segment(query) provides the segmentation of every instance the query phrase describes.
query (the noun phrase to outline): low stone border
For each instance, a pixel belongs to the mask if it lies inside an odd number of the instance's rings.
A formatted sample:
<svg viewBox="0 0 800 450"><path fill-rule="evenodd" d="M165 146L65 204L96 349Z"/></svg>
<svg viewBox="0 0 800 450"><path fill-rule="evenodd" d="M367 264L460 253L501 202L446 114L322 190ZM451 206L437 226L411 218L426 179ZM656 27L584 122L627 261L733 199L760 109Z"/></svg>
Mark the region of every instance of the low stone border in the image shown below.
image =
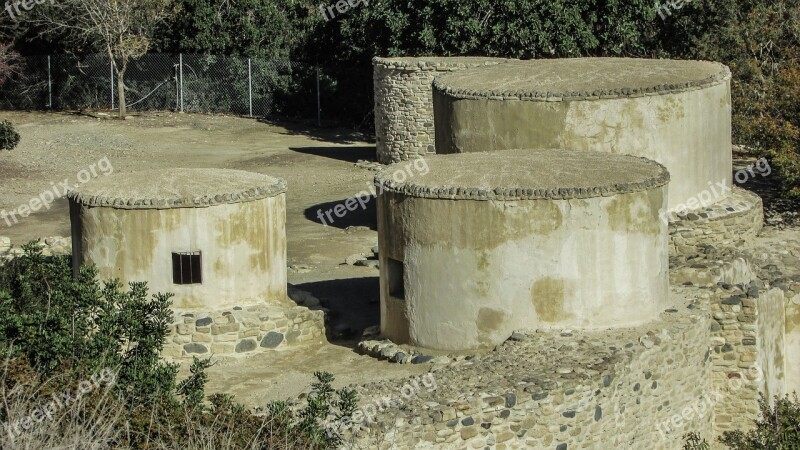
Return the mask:
<svg viewBox="0 0 800 450"><path fill-rule="evenodd" d="M764 220L763 205L761 198L757 195L744 189L734 187L730 195L704 209L680 215L676 220L669 220L669 231L670 255L687 255L705 253L716 247L734 246L738 243L746 242L756 237L762 229Z"/></svg>
<svg viewBox="0 0 800 450"><path fill-rule="evenodd" d="M291 346L314 341L322 341L325 337L325 314L323 309L310 309L303 306L296 306L289 309L270 305L256 305L243 308L237 307L220 311L186 312L176 312L170 335L164 347L163 354L167 358L217 357L237 357L261 352L278 350Z"/></svg>
<svg viewBox="0 0 800 450"><path fill-rule="evenodd" d="M72 242L70 237L54 236L40 239L40 245L43 256L67 256L72 254ZM23 251L20 245L13 245L10 238L0 236L0 264L11 260L18 256L22 255Z"/></svg>
<svg viewBox="0 0 800 450"><path fill-rule="evenodd" d="M710 363L707 358L709 334L707 307L688 301L667 311L655 322L632 329L594 331L536 330L515 333L514 337L491 352L430 368L436 386L413 390L407 397L401 386L414 384L414 380L382 380L357 387L363 410L375 414L347 429L344 437L358 447L383 449L396 448L552 448L557 449L606 447L625 448L634 441L643 448L679 448L683 432L663 435L657 425L670 419L710 390ZM692 419L682 431L700 431L703 437L710 438L712 415ZM616 429L612 438L601 432L609 427Z"/></svg>

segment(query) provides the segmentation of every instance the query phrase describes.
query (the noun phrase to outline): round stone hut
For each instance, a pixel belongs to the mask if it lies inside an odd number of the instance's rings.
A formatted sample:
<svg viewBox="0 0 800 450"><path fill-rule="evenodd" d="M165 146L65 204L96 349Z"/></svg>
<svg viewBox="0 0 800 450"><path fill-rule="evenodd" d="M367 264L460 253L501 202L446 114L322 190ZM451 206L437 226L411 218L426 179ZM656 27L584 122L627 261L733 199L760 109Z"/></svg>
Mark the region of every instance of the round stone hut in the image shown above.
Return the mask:
<svg viewBox="0 0 800 450"><path fill-rule="evenodd" d="M396 162L426 155L435 152L432 90L431 84L435 76L468 68L501 63L509 60L499 58L477 57L407 57L387 58L377 57L373 59L374 71L374 87L377 158L382 163Z"/></svg>
<svg viewBox="0 0 800 450"><path fill-rule="evenodd" d="M509 62L500 66L473 68L437 77L433 83L435 112L436 152L441 154L527 148L538 149L557 148L639 156L654 160L666 166L672 177L669 198L669 209L684 207L692 211L724 199L732 188L730 70L725 66L714 62L612 58L575 58Z"/></svg>
<svg viewBox="0 0 800 450"><path fill-rule="evenodd" d="M630 326L655 319L668 305L668 270L667 223L659 218L666 208L669 174L663 166L651 160L629 156L562 150L512 150L429 157L429 171L410 176L402 164L391 165L375 177L379 190L378 213L380 255L381 333L396 343L449 351L470 350L498 345L517 329L558 327L597 328Z"/></svg>
<svg viewBox="0 0 800 450"><path fill-rule="evenodd" d="M287 294L285 215L286 181L271 176L235 170L203 169L165 169L104 177L78 187L68 194L72 227L73 259L76 268L85 263L97 265L101 279L119 278L123 284L133 281L147 281L151 292L173 292L173 308L186 311L211 310L262 304L289 305Z"/></svg>

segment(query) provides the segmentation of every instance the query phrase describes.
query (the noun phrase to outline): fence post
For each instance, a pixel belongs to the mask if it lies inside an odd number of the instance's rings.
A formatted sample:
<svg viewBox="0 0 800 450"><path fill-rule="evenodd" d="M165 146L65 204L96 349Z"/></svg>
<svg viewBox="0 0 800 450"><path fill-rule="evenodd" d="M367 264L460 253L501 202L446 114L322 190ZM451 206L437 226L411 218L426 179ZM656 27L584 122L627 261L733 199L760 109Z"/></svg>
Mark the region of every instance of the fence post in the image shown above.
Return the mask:
<svg viewBox="0 0 800 450"><path fill-rule="evenodd" d="M48 104L48 108L52 110L52 88L51 67L51 57L49 54L47 58L48 64L48 97L49 99Z"/></svg>
<svg viewBox="0 0 800 450"><path fill-rule="evenodd" d="M316 76L317 110L317 126L321 126L321 105L320 82L320 70L318 65L316 68Z"/></svg>
<svg viewBox="0 0 800 450"><path fill-rule="evenodd" d="M115 110L114 88L114 66L113 59L110 58L110 65L111 93L111 110Z"/></svg>
<svg viewBox="0 0 800 450"><path fill-rule="evenodd" d="M184 112L184 104L183 81L183 63L182 52L179 55L179 79L180 101L180 112Z"/></svg>
<svg viewBox="0 0 800 450"><path fill-rule="evenodd" d="M253 115L253 110L252 87L252 67L251 60L252 59L248 58L248 78L249 100L249 116L252 117Z"/></svg>

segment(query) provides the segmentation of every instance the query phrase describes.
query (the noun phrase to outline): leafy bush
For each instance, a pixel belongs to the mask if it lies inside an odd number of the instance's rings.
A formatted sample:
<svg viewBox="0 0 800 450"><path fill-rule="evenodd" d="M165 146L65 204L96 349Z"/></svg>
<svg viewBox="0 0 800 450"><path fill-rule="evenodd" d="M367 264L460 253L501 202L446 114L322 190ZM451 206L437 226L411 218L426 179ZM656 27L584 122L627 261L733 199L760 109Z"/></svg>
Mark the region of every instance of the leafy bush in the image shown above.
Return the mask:
<svg viewBox="0 0 800 450"><path fill-rule="evenodd" d="M710 450L710 445L696 433L692 432L685 435L684 438L686 441L683 447L683 450Z"/></svg>
<svg viewBox="0 0 800 450"><path fill-rule="evenodd" d="M20 135L16 131L13 126L11 122L5 120L0 123L0 150L10 150L14 149L20 140Z"/></svg>
<svg viewBox="0 0 800 450"><path fill-rule="evenodd" d="M170 294L155 294L149 300L146 283L131 283L128 291L123 291L118 281L98 282L96 269L84 266L74 276L68 257L44 258L36 241L24 246L24 254L0 267L0 355L6 359L0 377L0 421L12 427L12 432L0 433L0 448L113 448L336 449L341 443L339 436L327 434L322 424L329 419L343 420L355 411L356 394L350 389L334 390L331 386L333 375L318 372L305 408L296 411L283 401L270 404L265 415L258 415L236 403L231 396L216 394L205 400L206 369L211 365L209 360L194 359L187 379L177 382L177 365L166 363L159 357L171 323ZM78 396L72 401L60 403L48 413L45 407L66 393ZM108 375L105 383L97 382L98 373ZM86 387L90 379L95 386L80 396Z"/></svg>
<svg viewBox="0 0 800 450"><path fill-rule="evenodd" d="M742 1L726 0L707 10L700 10L679 20L686 22L704 17L713 18L704 20L705 28L695 30L687 36L692 45L681 56L719 61L729 65L733 73L732 88L734 131L734 140L753 149L758 157L767 157L782 179L787 196L800 197L800 48L800 3L796 0L754 0Z"/></svg>
<svg viewBox="0 0 800 450"><path fill-rule="evenodd" d="M800 448L800 403L796 394L791 400L788 396L781 398L775 397L774 406L770 406L763 396L759 401L761 417L755 423L755 429L745 433L739 430L727 432L720 438L720 442L736 450L764 449L787 450Z"/></svg>
<svg viewBox="0 0 800 450"><path fill-rule="evenodd" d="M109 281L102 285L96 281L97 270L84 266L74 278L68 256L44 259L37 241L24 246L24 255L13 260L0 270L0 346L7 357L25 357L38 372L45 376L50 376L66 364L91 374L107 367L118 368L117 387L126 394L128 400L136 402L150 402L160 395L167 395L174 390L177 366L160 361L160 354L173 316L169 307L171 294L157 294L148 300L146 283L131 283L129 292L123 292L119 281Z"/></svg>
<svg viewBox="0 0 800 450"><path fill-rule="evenodd" d="M745 433L740 430L725 432L718 441L733 450L794 450L800 448L800 403L796 394L791 398L787 396L780 398L776 396L774 400L774 406L770 406L763 396L759 399L760 417L755 422L755 428ZM695 433L690 433L685 436L686 441L683 450L707 450L711 447Z"/></svg>

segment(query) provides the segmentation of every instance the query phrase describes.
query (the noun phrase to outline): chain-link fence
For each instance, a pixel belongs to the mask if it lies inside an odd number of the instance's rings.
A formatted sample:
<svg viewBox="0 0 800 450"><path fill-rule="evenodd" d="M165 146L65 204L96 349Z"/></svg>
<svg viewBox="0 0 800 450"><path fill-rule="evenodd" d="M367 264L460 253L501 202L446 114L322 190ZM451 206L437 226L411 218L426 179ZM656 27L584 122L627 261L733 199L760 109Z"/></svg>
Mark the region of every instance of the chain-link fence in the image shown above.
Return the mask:
<svg viewBox="0 0 800 450"><path fill-rule="evenodd" d="M337 68L325 69L308 64L284 60L190 54L149 54L130 62L124 76L128 110L168 110L205 113L227 113L262 117L273 116L302 118L321 121L326 102L332 116L336 114L333 106L354 97L363 98L367 87L360 87L359 96L341 91L350 83L341 83L340 78L364 78L362 74ZM39 110L118 109L117 91L117 75L107 55L74 56L56 55L27 57L20 61L19 73L6 83L0 93L0 109ZM362 106L351 112L353 125L370 114L372 104L365 100Z"/></svg>

